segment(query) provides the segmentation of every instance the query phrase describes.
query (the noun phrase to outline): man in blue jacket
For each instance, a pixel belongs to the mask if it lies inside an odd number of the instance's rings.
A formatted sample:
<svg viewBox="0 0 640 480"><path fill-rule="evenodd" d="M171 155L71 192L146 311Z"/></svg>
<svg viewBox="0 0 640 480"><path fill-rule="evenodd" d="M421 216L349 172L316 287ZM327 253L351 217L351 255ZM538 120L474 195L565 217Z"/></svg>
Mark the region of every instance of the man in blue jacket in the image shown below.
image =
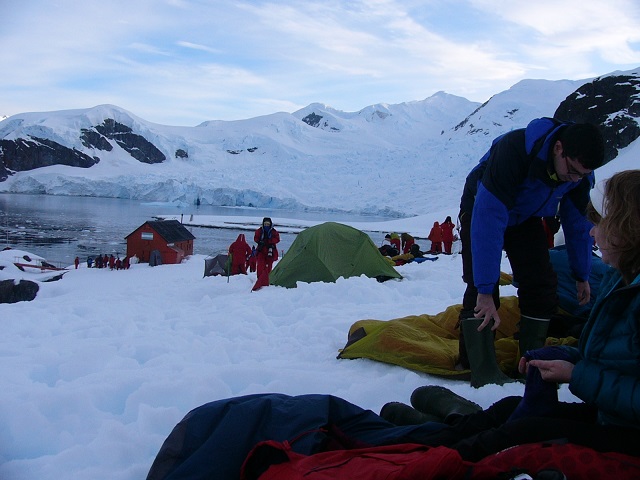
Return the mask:
<svg viewBox="0 0 640 480"><path fill-rule="evenodd" d="M495 139L490 149L467 177L461 201L460 216L463 265L463 279L467 285L460 315L460 363L465 368L471 368L471 383L475 388L490 383L502 384L512 380L498 369L493 344L493 332L500 324L498 283L503 250L507 253L517 285L521 316L519 336L520 353L540 347L544 344L550 319L558 307L557 278L550 261L547 242L541 218L559 215L564 232L571 269L576 282L578 301L583 304L590 300L589 274L593 241L588 234L591 227L585 216L590 190L595 182L593 171L604 163L604 141L598 128L591 124L564 123L548 117L532 120L526 128L509 132Z"/></svg>

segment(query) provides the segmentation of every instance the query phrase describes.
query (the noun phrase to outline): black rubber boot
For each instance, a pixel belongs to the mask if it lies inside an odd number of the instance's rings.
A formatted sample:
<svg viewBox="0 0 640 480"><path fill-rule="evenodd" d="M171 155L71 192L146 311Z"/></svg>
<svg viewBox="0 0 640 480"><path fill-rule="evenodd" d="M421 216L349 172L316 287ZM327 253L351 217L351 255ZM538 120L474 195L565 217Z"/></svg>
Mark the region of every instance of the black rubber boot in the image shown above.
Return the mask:
<svg viewBox="0 0 640 480"><path fill-rule="evenodd" d="M462 321L469 318L474 318L472 310L468 310L462 309L459 315L458 323L456 326L459 330L458 346L459 350L459 354L456 368L461 368L466 370L470 369L470 365L466 348L464 341L464 333L462 327Z"/></svg>
<svg viewBox="0 0 640 480"><path fill-rule="evenodd" d="M443 419L439 416L426 414L421 412L410 406L400 402L389 402L383 406L380 412L380 416L389 422L399 426L413 425L417 425L429 422L434 422L443 423Z"/></svg>
<svg viewBox="0 0 640 480"><path fill-rule="evenodd" d="M411 405L417 410L423 413L428 414L435 415L444 419L444 422L450 424L455 418L474 413L483 409L480 406L458 395L445 387L428 385L415 389L411 396Z"/></svg>
<svg viewBox="0 0 640 480"><path fill-rule="evenodd" d="M494 344L494 335L488 324L482 331L478 332L477 329L483 320L474 318L462 320L461 324L461 328L464 332L465 344L471 368L471 376L470 380L471 386L477 388L489 384L493 384L502 385L506 383L515 382L516 380L509 377L501 371L497 363Z"/></svg>
<svg viewBox="0 0 640 480"><path fill-rule="evenodd" d="M566 475L562 471L555 469L545 469L538 472L533 478L533 480L567 480Z"/></svg>
<svg viewBox="0 0 640 480"><path fill-rule="evenodd" d="M519 327L519 345L520 353L519 357L522 357L526 351L541 348L545 345L550 321L550 319L535 318L529 316L521 315Z"/></svg>

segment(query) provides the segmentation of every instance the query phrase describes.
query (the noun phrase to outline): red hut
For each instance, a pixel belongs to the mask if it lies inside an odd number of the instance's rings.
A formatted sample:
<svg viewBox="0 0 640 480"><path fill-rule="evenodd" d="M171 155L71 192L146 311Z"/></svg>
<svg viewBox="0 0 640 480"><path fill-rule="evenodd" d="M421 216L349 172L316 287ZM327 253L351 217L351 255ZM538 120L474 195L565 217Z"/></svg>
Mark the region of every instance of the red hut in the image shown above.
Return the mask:
<svg viewBox="0 0 640 480"><path fill-rule="evenodd" d="M158 221L147 221L126 237L127 245L127 256L131 257L136 255L140 262L153 262L153 264L179 264L185 256L193 255L193 242L196 238L178 220L162 220Z"/></svg>

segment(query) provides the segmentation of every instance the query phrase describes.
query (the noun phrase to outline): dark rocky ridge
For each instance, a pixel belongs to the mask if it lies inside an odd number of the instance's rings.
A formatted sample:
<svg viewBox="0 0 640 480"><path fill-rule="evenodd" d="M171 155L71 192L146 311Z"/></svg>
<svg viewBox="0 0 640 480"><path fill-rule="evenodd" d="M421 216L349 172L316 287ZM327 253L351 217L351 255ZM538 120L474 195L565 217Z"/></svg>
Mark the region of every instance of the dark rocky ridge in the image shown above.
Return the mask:
<svg viewBox="0 0 640 480"><path fill-rule="evenodd" d="M134 158L142 163L151 164L160 163L166 160L165 155L154 145L143 136L133 133L131 128L112 119L105 119L103 123L90 129L81 129L80 138L85 147L101 150L111 151L113 147L108 140L114 141Z"/></svg>
<svg viewBox="0 0 640 480"><path fill-rule="evenodd" d="M31 136L11 140L0 140L0 181L6 180L13 172L26 171L53 165L64 165L82 168L89 168L101 161L99 156L91 156L76 149L67 147L52 140ZM128 127L111 119L106 119L102 124L95 126L90 129L80 129L78 135L83 145L88 148L100 151L110 151L114 149L110 141L114 141L135 159L143 163L151 164L160 163L166 160L165 155L154 145L143 136L135 133Z"/></svg>
<svg viewBox="0 0 640 480"><path fill-rule="evenodd" d="M37 168L54 165L64 165L84 168L88 168L96 164L101 160L97 157L92 157L73 148L69 148L47 139L29 136L28 138L21 138L14 140L0 140L0 181L4 181L12 172L30 170Z"/></svg>
<svg viewBox="0 0 640 480"><path fill-rule="evenodd" d="M605 161L610 161L617 156L618 150L629 145L640 136L640 127L636 119L640 116L640 79L636 76L620 75L599 78L582 86L564 100L559 106L555 113L556 118L571 120L577 122L587 122L602 126L602 130L605 141Z"/></svg>

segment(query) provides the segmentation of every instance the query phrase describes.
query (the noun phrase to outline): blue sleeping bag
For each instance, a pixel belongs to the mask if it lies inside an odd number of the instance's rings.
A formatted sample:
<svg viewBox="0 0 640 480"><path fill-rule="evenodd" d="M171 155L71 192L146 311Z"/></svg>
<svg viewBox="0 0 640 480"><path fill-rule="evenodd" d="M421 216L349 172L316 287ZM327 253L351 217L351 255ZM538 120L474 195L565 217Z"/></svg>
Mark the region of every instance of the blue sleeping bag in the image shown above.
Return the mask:
<svg viewBox="0 0 640 480"><path fill-rule="evenodd" d="M258 443L265 440L290 441L295 452L308 455L321 451L329 439L327 433L331 428L335 428L346 437L367 445L377 445L404 441L407 435L418 431L424 433L440 430L446 425L434 423L412 426L395 426L369 410L365 410L339 397L317 394L290 396L282 394L257 394L211 402L192 410L174 428L163 444L150 469L146 480L208 479L235 480L239 478L242 464L250 451Z"/></svg>

